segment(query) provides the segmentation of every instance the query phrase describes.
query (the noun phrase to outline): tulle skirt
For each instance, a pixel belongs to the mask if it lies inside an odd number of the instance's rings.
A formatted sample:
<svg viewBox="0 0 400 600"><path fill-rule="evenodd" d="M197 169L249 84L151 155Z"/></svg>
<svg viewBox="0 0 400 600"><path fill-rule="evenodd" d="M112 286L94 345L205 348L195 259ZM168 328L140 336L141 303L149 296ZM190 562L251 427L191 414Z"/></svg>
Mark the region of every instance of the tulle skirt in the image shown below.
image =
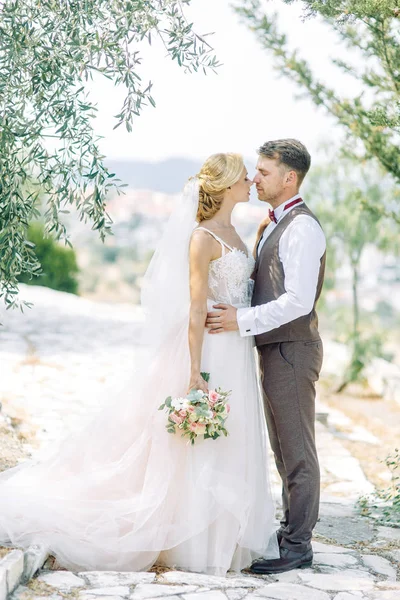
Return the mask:
<svg viewBox="0 0 400 600"><path fill-rule="evenodd" d="M179 396L186 394L189 379L190 365L187 336L187 318L154 354L148 357L146 368L132 375L101 411L78 431L64 439L46 459L30 460L0 475L0 545L28 546L32 544L42 545L65 567L74 570L100 570L137 571L146 570L157 564L192 571L223 575L230 569L240 571L258 556L278 557L276 537L273 533L275 508L270 489L265 421L259 391L252 338L241 338L237 331L213 335L205 334L202 357L202 370L211 373L209 385L233 391L230 398L231 409L226 425L230 436L214 440L199 438L192 447L185 438L166 432L166 414L157 409L168 395Z"/></svg>

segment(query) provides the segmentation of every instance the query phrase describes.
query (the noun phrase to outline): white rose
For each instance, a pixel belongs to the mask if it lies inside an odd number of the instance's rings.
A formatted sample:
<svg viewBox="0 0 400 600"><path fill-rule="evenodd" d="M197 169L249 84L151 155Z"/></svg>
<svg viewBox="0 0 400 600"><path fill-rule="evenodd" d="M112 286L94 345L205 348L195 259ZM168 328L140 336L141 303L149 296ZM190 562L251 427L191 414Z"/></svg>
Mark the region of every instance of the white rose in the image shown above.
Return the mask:
<svg viewBox="0 0 400 600"><path fill-rule="evenodd" d="M171 406L176 410L180 410L184 400L183 398L177 397L179 398L174 398L171 403Z"/></svg>

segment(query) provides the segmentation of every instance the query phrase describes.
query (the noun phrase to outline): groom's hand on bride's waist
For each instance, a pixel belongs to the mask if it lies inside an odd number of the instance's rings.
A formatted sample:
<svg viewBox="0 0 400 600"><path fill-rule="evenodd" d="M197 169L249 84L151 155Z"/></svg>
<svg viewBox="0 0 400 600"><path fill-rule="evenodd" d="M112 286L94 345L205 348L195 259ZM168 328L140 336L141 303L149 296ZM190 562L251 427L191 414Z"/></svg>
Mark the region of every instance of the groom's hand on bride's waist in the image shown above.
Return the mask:
<svg viewBox="0 0 400 600"><path fill-rule="evenodd" d="M218 310L212 311L207 313L206 327L209 329L208 334L215 334L230 331L238 330L237 315L237 309L232 306L225 304L217 304L212 307Z"/></svg>

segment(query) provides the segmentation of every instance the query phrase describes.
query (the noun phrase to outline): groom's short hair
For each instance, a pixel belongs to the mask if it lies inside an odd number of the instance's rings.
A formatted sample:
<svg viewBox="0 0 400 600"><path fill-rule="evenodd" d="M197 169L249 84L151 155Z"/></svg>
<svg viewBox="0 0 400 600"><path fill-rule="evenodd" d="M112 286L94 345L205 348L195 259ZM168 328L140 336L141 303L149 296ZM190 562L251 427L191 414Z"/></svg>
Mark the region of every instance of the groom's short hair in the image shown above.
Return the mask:
<svg viewBox="0 0 400 600"><path fill-rule="evenodd" d="M311 165L311 157L306 147L299 141L295 139L282 139L265 142L259 149L258 153L263 156L278 160L279 164L297 172L299 185L300 186L306 175Z"/></svg>

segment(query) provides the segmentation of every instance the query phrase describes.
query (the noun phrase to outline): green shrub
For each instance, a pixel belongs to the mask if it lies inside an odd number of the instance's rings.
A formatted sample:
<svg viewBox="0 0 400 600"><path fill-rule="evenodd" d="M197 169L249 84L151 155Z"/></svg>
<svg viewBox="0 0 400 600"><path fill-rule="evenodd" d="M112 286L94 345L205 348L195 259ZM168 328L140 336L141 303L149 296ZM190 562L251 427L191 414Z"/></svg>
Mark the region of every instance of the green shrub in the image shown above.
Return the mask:
<svg viewBox="0 0 400 600"><path fill-rule="evenodd" d="M45 233L42 224L38 223L34 223L30 225L28 232L28 240L35 244L35 253L41 265L42 271L37 277L24 274L20 275L18 279L20 282L48 287L57 290L77 294L78 292L78 284L77 275L79 271L74 250L70 248L64 247L50 237L45 237Z"/></svg>
<svg viewBox="0 0 400 600"><path fill-rule="evenodd" d="M367 496L362 496L357 502L361 515L373 517L378 522L385 525L400 527L400 452L397 447L394 453L387 456L385 463L389 471L391 476L386 488L380 489L376 489L375 492Z"/></svg>

